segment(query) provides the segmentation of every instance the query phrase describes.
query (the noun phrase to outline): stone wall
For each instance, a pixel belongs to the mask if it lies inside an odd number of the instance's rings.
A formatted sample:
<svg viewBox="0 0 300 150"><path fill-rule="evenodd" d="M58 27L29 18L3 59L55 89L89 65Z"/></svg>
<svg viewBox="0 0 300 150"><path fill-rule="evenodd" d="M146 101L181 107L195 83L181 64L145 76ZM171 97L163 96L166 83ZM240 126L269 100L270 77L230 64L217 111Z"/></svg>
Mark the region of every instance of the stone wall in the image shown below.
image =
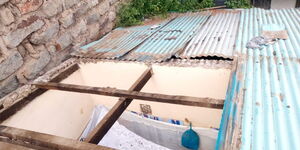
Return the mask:
<svg viewBox="0 0 300 150"><path fill-rule="evenodd" d="M98 39L111 30L114 26L116 15L116 10L120 0L0 0L0 87L0 98L31 80L43 74L48 70L56 66L69 57L70 52L85 44Z"/></svg>

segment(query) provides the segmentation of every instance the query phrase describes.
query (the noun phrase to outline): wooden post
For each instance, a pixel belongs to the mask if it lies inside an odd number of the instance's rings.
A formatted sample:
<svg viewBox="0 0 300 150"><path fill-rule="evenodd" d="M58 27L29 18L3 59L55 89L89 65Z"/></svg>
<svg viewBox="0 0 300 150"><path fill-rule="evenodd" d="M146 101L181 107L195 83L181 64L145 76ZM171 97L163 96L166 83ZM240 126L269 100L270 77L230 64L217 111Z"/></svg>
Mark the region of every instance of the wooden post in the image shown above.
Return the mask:
<svg viewBox="0 0 300 150"><path fill-rule="evenodd" d="M113 107L104 117L92 131L87 137L84 141L87 142L91 143L98 144L105 135L109 130L115 122L126 109L132 101L134 99L126 98L120 98L116 104ZM140 91L150 78L151 78L152 74L152 69L150 68L148 68L137 80L130 88L129 91Z"/></svg>

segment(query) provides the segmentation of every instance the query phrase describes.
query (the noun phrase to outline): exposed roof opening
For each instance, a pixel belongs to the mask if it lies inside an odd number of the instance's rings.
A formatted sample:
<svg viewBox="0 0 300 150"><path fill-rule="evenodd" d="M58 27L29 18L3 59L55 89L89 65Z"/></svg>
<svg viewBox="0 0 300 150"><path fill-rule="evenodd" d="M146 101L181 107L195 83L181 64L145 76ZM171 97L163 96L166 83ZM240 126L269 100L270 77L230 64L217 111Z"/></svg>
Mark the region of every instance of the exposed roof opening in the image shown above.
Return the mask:
<svg viewBox="0 0 300 150"><path fill-rule="evenodd" d="M73 139L78 139L85 127L95 106L99 105L103 105L109 108L113 107L119 98L91 94L87 94L72 92L49 90L35 99L15 114L2 123L3 125L55 135ZM230 68L219 68L219 69L200 66L181 67L177 66L152 65L153 75L142 89L141 92L150 93L155 93L171 95L179 95L195 97L206 97L221 100L225 99L228 83L230 76ZM112 87L123 90L127 90L135 81L149 66L140 63L118 62L99 62L95 63L80 64L80 68L60 83L99 87ZM187 120L192 122L195 127L208 128L218 128L220 123L222 113L222 109L211 108L162 103L139 100L134 100L126 110L142 113L141 104L150 106L152 115L164 118L170 118L183 121L186 126L188 124Z"/></svg>
<svg viewBox="0 0 300 150"><path fill-rule="evenodd" d="M201 59L206 60L219 60L228 61L232 61L234 60L230 58L226 58L217 56L203 56L199 57L194 57L189 59L196 59L203 60Z"/></svg>

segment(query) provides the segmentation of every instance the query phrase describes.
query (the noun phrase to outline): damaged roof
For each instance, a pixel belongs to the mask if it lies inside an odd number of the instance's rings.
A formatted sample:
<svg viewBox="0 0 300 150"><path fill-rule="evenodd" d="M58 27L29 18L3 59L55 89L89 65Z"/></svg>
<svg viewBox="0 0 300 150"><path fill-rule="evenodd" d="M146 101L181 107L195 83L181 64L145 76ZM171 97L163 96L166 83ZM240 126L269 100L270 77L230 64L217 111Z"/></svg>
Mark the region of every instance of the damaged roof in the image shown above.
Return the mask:
<svg viewBox="0 0 300 150"><path fill-rule="evenodd" d="M240 18L240 10L225 10L223 11L214 11L203 27L201 29L189 43L180 56L180 58L192 58L201 57L214 56L226 58L232 58L233 56L234 47Z"/></svg>
<svg viewBox="0 0 300 150"><path fill-rule="evenodd" d="M299 132L300 126L300 103L299 99L300 95L300 70L299 72L300 64L300 25L300 11L295 9L271 10L256 9L248 9L241 12L240 26L236 43L235 53L240 57L236 58L238 62L235 70L232 75L231 84L228 89L217 145L217 148L257 149L288 149L292 150L300 147L300 136ZM260 49L254 49L246 48L247 42L254 37L260 36L263 24L279 24L284 25L289 37L285 40L279 40L273 44L264 46Z"/></svg>
<svg viewBox="0 0 300 150"><path fill-rule="evenodd" d="M171 57L186 59L209 57L228 58L235 60L236 65L232 73L232 78L227 93L216 149L288 149L297 149L300 145L300 136L299 132L300 126L300 70L300 13L299 9L290 9L268 10L256 8L251 9L229 10L216 10L199 13L187 14L168 21L159 25L152 31L153 26L133 27L142 29L132 37L125 34L120 35L113 41L109 45L112 49L98 50L109 40L109 34L100 40L83 47L84 53L76 56L78 57L89 58L95 55L99 58L104 59L111 59L148 62L146 61L157 62L169 61ZM247 48L247 43L253 38L261 35L263 25L276 24L284 26L289 38L283 40L277 40L272 44L264 45L260 48ZM120 28L114 30L111 34L117 31L122 32L128 28ZM135 40L134 36L140 36L144 35L142 39Z"/></svg>
<svg viewBox="0 0 300 150"><path fill-rule="evenodd" d="M157 61L159 62L170 59L173 56L182 50L188 42L193 38L195 34L207 20L210 14L209 12L202 12L200 13L193 13L178 17L171 21L165 26L159 29L159 31L154 34L149 38L142 44L129 54L125 56L125 60L149 61Z"/></svg>
<svg viewBox="0 0 300 150"><path fill-rule="evenodd" d="M77 55L81 57L99 59L115 59L119 58L127 53L139 45L147 39L159 29L157 28L151 28L151 26L143 26L139 27L123 28L118 28L114 30L99 40L91 43L81 48L83 50L79 53L74 55ZM159 26L163 26L166 22L162 22L164 23L159 24Z"/></svg>
<svg viewBox="0 0 300 150"><path fill-rule="evenodd" d="M300 35L297 31L299 20L299 9L266 10L257 8L252 9L230 10L214 10L197 13L189 13L181 15L176 18L167 20L155 25L148 25L126 28L117 28L110 33L99 40L82 47L81 50L74 55L78 57L86 58L109 59L136 61L144 61L159 62L166 61L173 57L188 59L202 57L209 57L232 58L246 52L246 44L254 37L260 35L261 25L266 24L281 24L285 26L290 37L281 45L282 41L279 42L280 46L285 46L290 49L289 55L295 55L299 56L300 52L295 50L299 47L299 40Z"/></svg>
<svg viewBox="0 0 300 150"><path fill-rule="evenodd" d="M129 60L138 61L144 61L161 62L169 59L177 53L183 50L186 45L194 36L194 35L207 20L210 15L210 12L201 12L199 13L189 13L167 21L154 25L139 26L135 27L125 28L118 28L114 30L110 33L99 40L91 43L81 48L82 50L73 55L84 58L111 59Z"/></svg>

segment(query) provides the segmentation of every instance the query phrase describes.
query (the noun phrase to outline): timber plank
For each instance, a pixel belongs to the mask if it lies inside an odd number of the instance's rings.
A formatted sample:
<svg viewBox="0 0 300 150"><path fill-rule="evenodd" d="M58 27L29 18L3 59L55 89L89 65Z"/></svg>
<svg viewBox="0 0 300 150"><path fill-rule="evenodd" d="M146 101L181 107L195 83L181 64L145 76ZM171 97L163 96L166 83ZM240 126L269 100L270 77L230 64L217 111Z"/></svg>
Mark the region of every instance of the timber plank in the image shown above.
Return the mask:
<svg viewBox="0 0 300 150"><path fill-rule="evenodd" d="M21 146L9 143L3 142L0 141L0 149L5 150L34 150L34 149Z"/></svg>
<svg viewBox="0 0 300 150"><path fill-rule="evenodd" d="M92 131L84 141L87 142L95 144L98 144L105 135L113 125L115 122L126 109L132 101L134 99L126 98L120 98L119 100L113 107L104 117ZM129 91L140 91L142 88L152 76L152 68L148 68L135 82L130 88Z"/></svg>
<svg viewBox="0 0 300 150"><path fill-rule="evenodd" d="M207 98L202 98L186 96L174 95L169 95L153 93L138 92L134 91L117 89L116 88L104 87L94 87L78 85L69 84L57 83L53 83L39 82L41 83L36 83L35 85L40 88L52 90L58 90L74 92L85 93L102 95L106 96L123 97L132 99L136 99L149 101L166 103L177 104L192 106L195 106L213 108L222 109L224 104L224 100L219 99Z"/></svg>
<svg viewBox="0 0 300 150"><path fill-rule="evenodd" d="M22 146L25 146L29 148L33 148L40 147L43 149L53 149L74 150L87 150L91 149L96 150L108 150L112 148L110 148L87 143L65 138L47 134L32 131L21 129L6 126L0 125L0 136L6 137L10 139L12 140L10 141L18 141L18 143L23 142Z"/></svg>

